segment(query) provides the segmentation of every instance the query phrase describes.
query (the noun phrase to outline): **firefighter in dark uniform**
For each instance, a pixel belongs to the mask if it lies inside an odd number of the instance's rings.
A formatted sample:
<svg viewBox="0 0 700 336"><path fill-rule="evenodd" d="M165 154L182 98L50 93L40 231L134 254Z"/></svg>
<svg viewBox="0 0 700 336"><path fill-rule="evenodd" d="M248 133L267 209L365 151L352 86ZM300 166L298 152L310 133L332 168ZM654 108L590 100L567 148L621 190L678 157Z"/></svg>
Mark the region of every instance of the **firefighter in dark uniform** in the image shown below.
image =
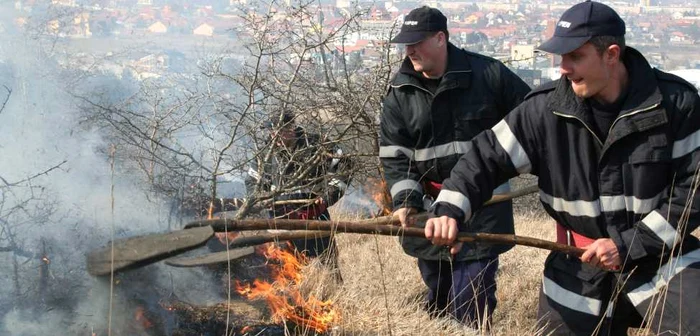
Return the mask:
<svg viewBox="0 0 700 336"><path fill-rule="evenodd" d="M463 222L489 198L495 186L518 174L530 173L538 176L541 202L548 214L557 221L557 242L582 247L586 251L579 259L553 251L546 260L540 295L538 320L545 335L627 335L628 328L646 325L657 334L700 335L700 243L691 233L700 223L700 200L693 197L698 184L696 176L700 161L700 99L695 87L678 77L652 68L639 51L625 46L625 24L613 9L600 3L588 1L572 6L559 20L553 37L538 48L562 56L560 79L533 90L523 103L493 128L474 138L471 150L457 163L431 211L437 216L426 223L426 235L434 244L451 246L452 253L460 250L462 244L453 244L457 231L469 231Z"/></svg>
<svg viewBox="0 0 700 336"><path fill-rule="evenodd" d="M441 184L461 155L469 151L468 140L494 125L523 100L530 88L516 75L497 60L458 48L448 41L447 19L438 9L421 7L410 12L405 18L400 33L390 42L405 45L406 58L392 81L383 103L380 125L380 155L384 176L392 197L394 213L406 226L406 216L411 213L423 211L440 190ZM475 326L487 325L496 306L496 284L495 280L499 254L509 250L509 246L474 245L453 258L446 249L433 247L426 239L404 237L401 242L406 253L417 258L421 275L428 289L428 309L432 316L450 315L460 321ZM504 202L483 209L470 223L472 230L513 233L512 202ZM509 184L504 180L501 186L493 186L497 193L509 191Z"/></svg>
<svg viewBox="0 0 700 336"><path fill-rule="evenodd" d="M351 161L338 146L322 143L320 135L310 134L296 124L294 115L288 111L279 115L275 115L262 127L270 132L270 143L272 147L272 155L266 157L264 149L253 161L253 165L247 170L246 187L248 193L259 194L270 193L274 194L273 200L275 204L268 211L270 218L330 220L328 208L337 202L344 194L350 182L351 168ZM291 244L297 252L303 253L308 257L316 257L323 256L323 260L335 267L337 255L333 235L324 237L293 240Z"/></svg>

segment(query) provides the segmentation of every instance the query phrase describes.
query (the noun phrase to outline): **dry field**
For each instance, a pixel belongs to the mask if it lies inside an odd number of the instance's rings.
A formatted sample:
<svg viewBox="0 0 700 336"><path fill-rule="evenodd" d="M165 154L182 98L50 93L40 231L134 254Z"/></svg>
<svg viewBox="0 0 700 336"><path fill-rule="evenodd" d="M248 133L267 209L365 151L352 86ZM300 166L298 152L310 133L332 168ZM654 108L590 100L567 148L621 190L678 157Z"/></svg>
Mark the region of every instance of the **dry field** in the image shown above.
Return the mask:
<svg viewBox="0 0 700 336"><path fill-rule="evenodd" d="M430 319L422 307L425 288L418 272L416 260L404 254L397 238L391 237L348 234L339 234L337 241L339 249L339 262L344 282L338 286L327 272L315 262L305 269L307 283L301 284L304 288L318 296L331 299L342 315L342 319L332 330L331 334L338 335L481 335L478 331L464 327L447 318ZM491 335L542 335L535 329L538 293L544 261L549 251L527 247L517 246L501 256L497 294L499 302L495 313ZM534 211L531 203L526 207L516 204L516 234L550 240L555 238L554 222L542 212ZM629 335L652 335L642 330L630 330Z"/></svg>
<svg viewBox="0 0 700 336"><path fill-rule="evenodd" d="M306 284L307 288L333 300L342 313L342 320L333 330L333 334L344 335L479 335L474 330L463 327L449 319L430 319L422 308L425 287L420 277L415 259L405 255L396 237L391 237L348 234L340 234L337 240L340 254L339 259L343 281L342 285L336 285L318 264L312 264L306 271L314 275L307 278L314 284ZM498 296L499 302L494 318L493 335L535 335L536 307L540 276L547 251L519 246L502 255L498 277ZM516 216L516 230L517 234L551 240L554 236L554 222L538 213Z"/></svg>

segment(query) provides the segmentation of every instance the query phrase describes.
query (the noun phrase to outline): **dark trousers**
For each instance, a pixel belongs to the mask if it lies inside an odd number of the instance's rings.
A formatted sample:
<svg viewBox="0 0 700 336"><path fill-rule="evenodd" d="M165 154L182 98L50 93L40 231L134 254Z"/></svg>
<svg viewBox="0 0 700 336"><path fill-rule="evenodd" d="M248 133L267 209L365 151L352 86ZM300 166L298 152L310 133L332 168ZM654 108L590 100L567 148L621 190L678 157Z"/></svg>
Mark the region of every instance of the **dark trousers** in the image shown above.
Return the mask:
<svg viewBox="0 0 700 336"><path fill-rule="evenodd" d="M431 316L443 316L448 314L460 322L476 327L483 325L490 325L491 317L496 307L497 302L496 295L496 272L498 268L498 257L471 261L442 261L418 259L418 266L423 279L429 290L428 295L428 308Z"/></svg>

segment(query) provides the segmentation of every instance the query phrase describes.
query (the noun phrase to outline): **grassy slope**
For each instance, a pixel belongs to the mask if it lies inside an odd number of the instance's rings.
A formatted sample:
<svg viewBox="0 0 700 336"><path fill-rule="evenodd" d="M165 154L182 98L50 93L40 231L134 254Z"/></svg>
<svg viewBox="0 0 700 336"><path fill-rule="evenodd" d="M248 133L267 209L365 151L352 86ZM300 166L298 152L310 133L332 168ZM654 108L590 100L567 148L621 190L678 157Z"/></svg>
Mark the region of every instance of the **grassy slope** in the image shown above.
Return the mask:
<svg viewBox="0 0 700 336"><path fill-rule="evenodd" d="M332 299L341 311L343 318L333 331L333 335L479 335L473 330L465 328L448 319L430 319L422 309L422 300L425 294L425 288L419 274L415 259L404 254L396 238L392 237L345 234L339 234L338 239L340 269L344 282L340 285L335 284L324 270L315 263L306 268L308 283L304 284L307 289L323 297ZM499 302L494 318L493 335L537 335L535 328L538 293L543 265L548 251L526 247L518 246L502 255L498 276L498 287L497 294ZM516 204L516 234L554 241L554 222L540 211L524 210ZM630 335L646 335L640 331L630 331Z"/></svg>

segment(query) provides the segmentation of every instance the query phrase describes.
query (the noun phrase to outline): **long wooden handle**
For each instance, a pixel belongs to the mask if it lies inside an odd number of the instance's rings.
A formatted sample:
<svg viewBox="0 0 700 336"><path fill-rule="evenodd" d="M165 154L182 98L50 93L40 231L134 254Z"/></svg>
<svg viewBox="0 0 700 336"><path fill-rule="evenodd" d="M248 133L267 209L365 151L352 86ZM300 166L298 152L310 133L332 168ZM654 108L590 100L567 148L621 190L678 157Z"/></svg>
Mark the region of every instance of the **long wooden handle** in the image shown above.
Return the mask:
<svg viewBox="0 0 700 336"><path fill-rule="evenodd" d="M380 224L371 224L354 221L330 221L308 220L272 219L241 220L221 219L212 219L190 222L185 228L190 228L210 226L217 232L223 232L270 229L325 231L396 236L425 237L423 229L414 227L404 228L400 226ZM530 237L525 237L509 234L471 233L459 233L457 239L462 242L479 242L495 244L530 246L579 256L585 251L579 248Z"/></svg>
<svg viewBox="0 0 700 336"><path fill-rule="evenodd" d="M237 237L230 241L228 246L230 249L258 245L270 242L301 239L315 239L328 237L333 233L328 231L307 231L291 231L287 232L265 233L254 235Z"/></svg>
<svg viewBox="0 0 700 336"><path fill-rule="evenodd" d="M484 203L484 206L490 205L510 200L519 197L535 193L540 190L537 185L532 185L512 192L494 195L490 200ZM356 221L356 223L363 224L386 225L400 225L400 222L397 217L389 216L383 216L376 218ZM428 219L431 214L424 212L410 216L417 221L424 221ZM184 227L188 229L188 226Z"/></svg>

